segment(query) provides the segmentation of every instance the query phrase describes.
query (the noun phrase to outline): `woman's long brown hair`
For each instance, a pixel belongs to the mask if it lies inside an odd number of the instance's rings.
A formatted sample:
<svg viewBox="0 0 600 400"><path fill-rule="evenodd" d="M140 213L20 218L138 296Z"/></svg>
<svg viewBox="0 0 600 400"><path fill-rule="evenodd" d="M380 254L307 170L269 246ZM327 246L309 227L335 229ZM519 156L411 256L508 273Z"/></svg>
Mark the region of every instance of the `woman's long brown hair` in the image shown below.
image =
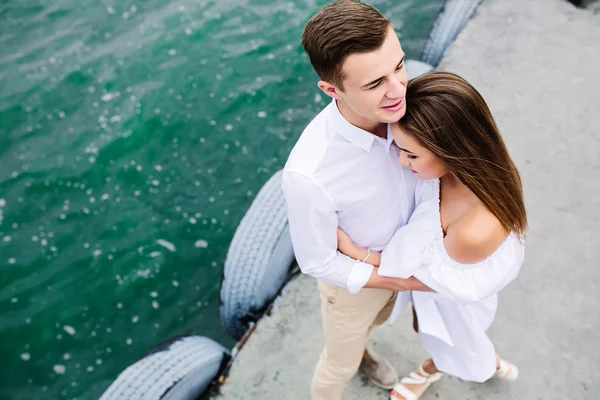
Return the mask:
<svg viewBox="0 0 600 400"><path fill-rule="evenodd" d="M512 232L523 238L527 227L527 219L523 196L522 185L519 173L509 154L489 108L477 90L465 80L457 75L445 72L432 72L413 79L408 84L406 97L407 111L399 123L405 132L413 137L422 145L443 161L449 170L480 199L483 203L498 219L507 232Z"/></svg>

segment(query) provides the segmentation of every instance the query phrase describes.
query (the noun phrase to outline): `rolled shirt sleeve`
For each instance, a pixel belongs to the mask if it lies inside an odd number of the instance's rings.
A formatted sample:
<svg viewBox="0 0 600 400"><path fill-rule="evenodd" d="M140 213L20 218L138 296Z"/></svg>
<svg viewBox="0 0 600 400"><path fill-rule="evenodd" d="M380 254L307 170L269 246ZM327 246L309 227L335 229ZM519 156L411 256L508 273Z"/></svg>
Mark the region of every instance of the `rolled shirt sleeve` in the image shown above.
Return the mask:
<svg viewBox="0 0 600 400"><path fill-rule="evenodd" d="M285 171L282 180L282 186L287 205L288 214L291 237L297 262L302 272L313 277L347 289L351 293L357 293L368 281L373 270L373 266L348 257L337 250L337 237L338 217L334 204L314 179L295 171Z"/></svg>

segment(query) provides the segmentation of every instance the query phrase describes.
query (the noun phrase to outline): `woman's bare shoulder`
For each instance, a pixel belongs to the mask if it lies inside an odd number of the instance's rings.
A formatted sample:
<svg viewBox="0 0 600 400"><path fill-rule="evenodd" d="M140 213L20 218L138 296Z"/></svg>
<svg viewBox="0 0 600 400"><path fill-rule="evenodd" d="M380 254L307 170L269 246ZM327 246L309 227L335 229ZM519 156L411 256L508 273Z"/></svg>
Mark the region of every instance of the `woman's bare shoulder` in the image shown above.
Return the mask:
<svg viewBox="0 0 600 400"><path fill-rule="evenodd" d="M451 228L453 228L444 239L444 245L451 258L460 263L470 264L482 261L489 257L504 241L508 234L499 221L489 210L482 205L467 214Z"/></svg>

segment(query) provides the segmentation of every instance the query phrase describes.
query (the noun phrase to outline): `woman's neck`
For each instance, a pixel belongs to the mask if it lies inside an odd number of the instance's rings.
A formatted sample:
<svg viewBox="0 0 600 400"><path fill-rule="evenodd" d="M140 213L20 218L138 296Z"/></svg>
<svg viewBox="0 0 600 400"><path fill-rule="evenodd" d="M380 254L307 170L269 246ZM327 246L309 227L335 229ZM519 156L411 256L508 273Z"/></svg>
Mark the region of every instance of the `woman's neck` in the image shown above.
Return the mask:
<svg viewBox="0 0 600 400"><path fill-rule="evenodd" d="M440 178L440 182L443 182L444 185L450 188L455 189L468 189L454 174L449 172Z"/></svg>
<svg viewBox="0 0 600 400"><path fill-rule="evenodd" d="M465 200L471 198L471 197L476 198L475 194L452 173L448 173L440 178L440 185L442 188L442 192L445 192L453 197L457 196Z"/></svg>
<svg viewBox="0 0 600 400"><path fill-rule="evenodd" d="M459 225L466 215L472 215L473 211L478 210L481 203L477 196L453 174L449 173L440 178L440 220L444 237L448 234L449 230L453 226Z"/></svg>

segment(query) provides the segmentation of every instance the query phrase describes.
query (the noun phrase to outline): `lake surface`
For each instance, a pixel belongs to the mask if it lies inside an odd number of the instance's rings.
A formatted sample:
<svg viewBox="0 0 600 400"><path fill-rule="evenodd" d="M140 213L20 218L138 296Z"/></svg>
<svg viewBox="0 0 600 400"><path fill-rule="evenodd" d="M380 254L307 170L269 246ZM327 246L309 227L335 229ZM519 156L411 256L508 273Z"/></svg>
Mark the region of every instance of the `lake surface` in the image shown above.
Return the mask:
<svg viewBox="0 0 600 400"><path fill-rule="evenodd" d="M257 192L270 176L282 167L291 148L307 122L328 102L316 87L316 78L300 45L301 30L309 17L328 1L277 2L264 0L176 1L6 0L0 3L0 267L0 400L63 399L97 399L119 373L157 343L177 334L190 333L208 336L230 348L235 342L224 334L218 315L218 288L227 249L238 224ZM408 57L418 59L443 0L369 1L392 19Z"/></svg>

